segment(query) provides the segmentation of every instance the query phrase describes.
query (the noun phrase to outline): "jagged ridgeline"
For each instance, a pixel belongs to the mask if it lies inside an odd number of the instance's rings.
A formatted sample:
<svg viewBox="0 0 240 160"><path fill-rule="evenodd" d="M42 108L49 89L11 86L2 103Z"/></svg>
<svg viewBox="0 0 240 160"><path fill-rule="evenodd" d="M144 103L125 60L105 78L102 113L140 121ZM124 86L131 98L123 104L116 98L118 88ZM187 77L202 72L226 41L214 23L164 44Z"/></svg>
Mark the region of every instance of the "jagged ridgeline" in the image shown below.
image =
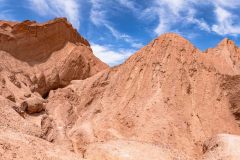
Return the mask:
<svg viewBox="0 0 240 160"><path fill-rule="evenodd" d="M203 52L192 45L189 41L174 33L163 34L138 51L121 65L111 68L95 57L88 42L82 37L78 33L66 19L60 18L41 24L32 21L14 22L0 21L0 111L0 159L17 159L78 160L82 159L91 160L181 160L210 160L227 159L239 160L240 139L239 134L240 107L239 94L240 70L239 66L240 50L231 40L225 39L215 48Z"/></svg>

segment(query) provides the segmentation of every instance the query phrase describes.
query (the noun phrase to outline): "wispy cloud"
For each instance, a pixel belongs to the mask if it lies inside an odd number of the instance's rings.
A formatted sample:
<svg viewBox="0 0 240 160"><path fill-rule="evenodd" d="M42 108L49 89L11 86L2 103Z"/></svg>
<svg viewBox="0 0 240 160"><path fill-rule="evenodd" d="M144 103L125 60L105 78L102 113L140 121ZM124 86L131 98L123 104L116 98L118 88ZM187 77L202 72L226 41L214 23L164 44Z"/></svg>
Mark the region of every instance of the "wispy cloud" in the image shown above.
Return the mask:
<svg viewBox="0 0 240 160"><path fill-rule="evenodd" d="M117 50L117 51L112 48L108 46L105 46L97 44L91 44L91 48L93 49L93 54L94 52L95 56L102 60L104 62L110 65L110 66L114 66L119 64L123 62L136 51L134 50L127 50L123 49Z"/></svg>
<svg viewBox="0 0 240 160"><path fill-rule="evenodd" d="M107 16L111 14L109 8L111 3L116 3L116 2L109 0L111 1L94 0L89 1L91 2L92 7L90 13L90 18L93 24L97 26L103 26L109 30L115 39L124 41L128 43L134 48L140 48L144 45L129 35L128 34L119 32L116 28L114 28L112 23L108 20L109 17ZM126 0L120 0L119 3L123 4L132 9L134 8L134 3L131 2Z"/></svg>
<svg viewBox="0 0 240 160"><path fill-rule="evenodd" d="M235 23L233 22L238 22L239 17L240 18L239 14L238 16L234 14L231 10L231 8L235 7L240 6L240 2L238 1L239 2L229 0L233 2L228 2L221 0L217 0L219 1L214 2L215 8L214 12L215 14L217 23L212 26L212 30L218 34L221 35L234 35L240 34L240 23Z"/></svg>
<svg viewBox="0 0 240 160"><path fill-rule="evenodd" d="M90 0L92 6L90 12L90 18L93 24L97 26L103 26L107 28L112 34L115 38L120 39L122 38L122 34L117 31L112 25L112 24L108 19L108 15L111 15L107 12L109 12L108 8L109 4L109 1L95 0Z"/></svg>
<svg viewBox="0 0 240 160"><path fill-rule="evenodd" d="M1 10L1 6L0 9L0 20L13 20L11 13L7 10Z"/></svg>
<svg viewBox="0 0 240 160"><path fill-rule="evenodd" d="M90 11L90 18L93 24L97 25L98 26L105 25L103 24L108 23L107 19L106 18L106 11L102 9L104 7L104 3L106 3L100 0L90 0L92 7Z"/></svg>
<svg viewBox="0 0 240 160"><path fill-rule="evenodd" d="M123 6L128 9L129 9L135 12L138 12L139 10L136 3L134 2L136 1L128 0L118 0L118 3L122 6Z"/></svg>
<svg viewBox="0 0 240 160"><path fill-rule="evenodd" d="M176 30L177 27L181 27L178 25L183 23L181 22L185 22L185 25L196 25L200 29L209 32L210 30L210 26L202 19L197 19L196 16L197 11L195 7L195 4L201 2L190 0L170 0L172 1L166 0L154 0L151 7L146 9L143 13L147 16L147 14L155 14L155 17L158 17L159 22L157 26L154 30L154 32L158 35L171 31Z"/></svg>
<svg viewBox="0 0 240 160"><path fill-rule="evenodd" d="M29 3L32 10L41 16L49 16L63 17L67 17L69 21L73 24L74 27L79 28L80 26L80 11L79 13L80 6L78 1L76 0L28 0Z"/></svg>
<svg viewBox="0 0 240 160"><path fill-rule="evenodd" d="M0 20L14 20L13 16L11 12L11 10L4 8L8 5L8 1L6 0L0 0L0 5L1 3L0 8Z"/></svg>
<svg viewBox="0 0 240 160"><path fill-rule="evenodd" d="M152 17L158 17L159 22L154 31L157 35L162 34L166 32L174 31L178 30L181 24L188 25L188 26L193 25L197 26L201 30L208 32L214 32L220 35L233 35L240 34L240 23L236 23L240 16L235 14L237 13L231 10L235 9L240 7L240 1L232 0L227 1L223 0L213 0L215 1L209 0L205 1L195 0L154 0L151 6L145 9L142 15L151 20ZM216 17L215 22L213 24L206 21L202 18L197 17L196 15L201 12L201 5L205 5L212 6L214 9L211 16ZM154 16L148 16L152 14Z"/></svg>
<svg viewBox="0 0 240 160"><path fill-rule="evenodd" d="M203 2L200 0L153 0L149 1L148 5L144 7L138 4L136 1L132 0L116 0L115 2L119 4L120 6L130 10L134 13L135 17L147 23L150 21L156 21L156 17L157 18L159 22L157 26L155 27L154 32L158 35L171 31L176 31L175 27L182 23L183 21L188 24L192 24L195 25L201 29L201 30L210 31L210 27L203 19L199 19L195 17L196 13L195 5L197 4L201 4ZM104 13L105 15L105 12L101 12L101 14ZM95 1L100 1L98 0L92 0Z"/></svg>

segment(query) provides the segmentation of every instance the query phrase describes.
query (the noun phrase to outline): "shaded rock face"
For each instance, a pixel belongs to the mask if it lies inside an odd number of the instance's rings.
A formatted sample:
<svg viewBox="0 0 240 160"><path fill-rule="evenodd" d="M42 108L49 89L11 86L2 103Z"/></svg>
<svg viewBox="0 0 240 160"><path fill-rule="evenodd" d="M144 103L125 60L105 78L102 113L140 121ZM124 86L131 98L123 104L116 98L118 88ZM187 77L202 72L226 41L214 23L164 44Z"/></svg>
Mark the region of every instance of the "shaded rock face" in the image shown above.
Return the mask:
<svg viewBox="0 0 240 160"><path fill-rule="evenodd" d="M0 151L0 159L58 159L115 160L172 160L179 159L184 160L199 159L236 159L240 157L240 153L234 150L239 150L238 141L240 132L239 123L240 118L239 85L239 49L232 41L225 39L215 48L202 52L196 48L187 40L176 34L164 34L151 42L132 56L124 63L116 67L110 68L94 56L88 42L77 33L65 19L60 18L41 24L29 21L25 21L21 23L0 21Z"/></svg>
<svg viewBox="0 0 240 160"><path fill-rule="evenodd" d="M240 88L239 84L240 80L240 76L238 75L233 76L225 75L222 78L222 82L221 86L225 92L228 98L230 106L230 110L234 116L239 126L240 126Z"/></svg>
<svg viewBox="0 0 240 160"><path fill-rule="evenodd" d="M76 30L72 28L71 24L68 23L66 19L56 19L43 24L39 24L33 21L25 21L21 23L10 24L7 22L2 22L0 29L0 49L9 53L14 57L32 64L47 60L52 53L53 52L61 49L65 46L67 42L70 42L76 44L78 43L89 47L89 42L79 35Z"/></svg>

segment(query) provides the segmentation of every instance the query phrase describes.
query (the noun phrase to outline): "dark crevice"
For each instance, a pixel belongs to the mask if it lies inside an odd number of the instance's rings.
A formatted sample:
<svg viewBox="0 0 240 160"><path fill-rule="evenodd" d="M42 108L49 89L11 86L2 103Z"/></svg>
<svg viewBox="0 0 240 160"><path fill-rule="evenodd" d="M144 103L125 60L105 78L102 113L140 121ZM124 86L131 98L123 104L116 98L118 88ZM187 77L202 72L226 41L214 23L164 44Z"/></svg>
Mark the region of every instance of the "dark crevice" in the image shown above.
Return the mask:
<svg viewBox="0 0 240 160"><path fill-rule="evenodd" d="M44 99L48 99L49 95L49 94L51 91L55 91L55 90L63 88L69 85L63 86L65 85L60 85L58 86L52 87L52 88L47 90L47 91L42 94L42 98Z"/></svg>
<svg viewBox="0 0 240 160"><path fill-rule="evenodd" d="M48 99L48 98L50 91L49 91L44 94L42 96L43 99Z"/></svg>

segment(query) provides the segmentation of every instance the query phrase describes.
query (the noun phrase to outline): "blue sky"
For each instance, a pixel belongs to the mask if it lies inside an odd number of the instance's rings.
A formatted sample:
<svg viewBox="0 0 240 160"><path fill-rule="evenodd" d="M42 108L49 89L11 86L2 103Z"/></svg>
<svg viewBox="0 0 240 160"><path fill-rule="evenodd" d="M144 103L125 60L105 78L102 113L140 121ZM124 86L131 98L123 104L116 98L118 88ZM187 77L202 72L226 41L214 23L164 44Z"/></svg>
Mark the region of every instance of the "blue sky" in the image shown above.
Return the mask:
<svg viewBox="0 0 240 160"><path fill-rule="evenodd" d="M105 62L112 66L122 63L126 59L136 51L160 35L167 32L176 32L188 39L197 47L202 50L215 46L225 37L232 39L239 45L240 41L238 40L240 32L240 0L0 0L0 19L8 20L21 21L28 19L43 22L58 17L66 17L80 33L83 36L90 42L94 51L95 55Z"/></svg>

